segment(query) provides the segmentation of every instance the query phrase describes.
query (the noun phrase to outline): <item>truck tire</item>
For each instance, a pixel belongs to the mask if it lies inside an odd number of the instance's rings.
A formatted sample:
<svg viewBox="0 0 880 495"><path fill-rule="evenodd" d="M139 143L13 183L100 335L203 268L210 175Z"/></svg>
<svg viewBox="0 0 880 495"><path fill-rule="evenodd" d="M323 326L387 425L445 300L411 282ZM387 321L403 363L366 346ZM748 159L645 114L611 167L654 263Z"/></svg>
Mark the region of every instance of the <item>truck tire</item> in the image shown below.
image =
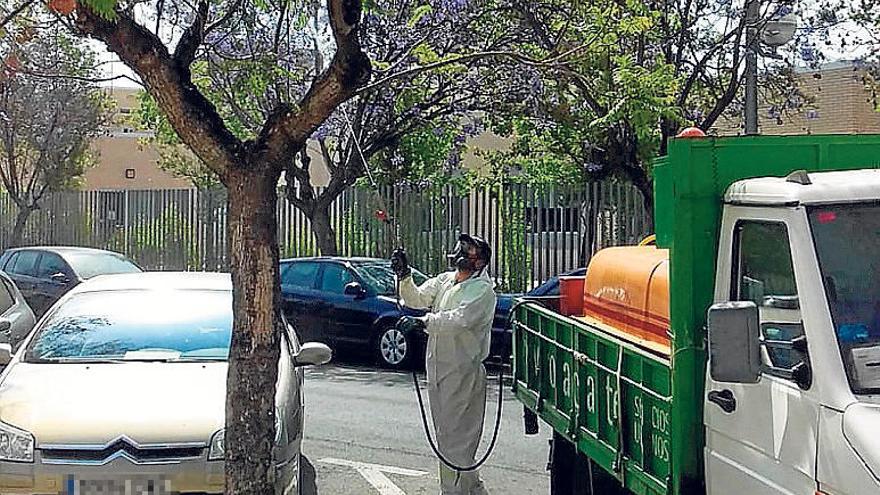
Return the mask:
<svg viewBox="0 0 880 495"><path fill-rule="evenodd" d="M555 432L551 441L550 462L550 495L623 495L627 493L616 479L584 455L579 453L573 443Z"/></svg>

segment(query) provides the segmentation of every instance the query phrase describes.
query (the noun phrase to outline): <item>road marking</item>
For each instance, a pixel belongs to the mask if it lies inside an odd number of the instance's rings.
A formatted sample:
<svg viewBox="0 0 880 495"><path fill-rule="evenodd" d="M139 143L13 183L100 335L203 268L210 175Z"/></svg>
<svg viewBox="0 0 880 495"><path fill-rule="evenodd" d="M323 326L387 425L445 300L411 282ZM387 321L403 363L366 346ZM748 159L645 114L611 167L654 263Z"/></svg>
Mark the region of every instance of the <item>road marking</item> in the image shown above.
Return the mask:
<svg viewBox="0 0 880 495"><path fill-rule="evenodd" d="M427 475L427 472L412 470L398 467L359 462L333 458L324 458L319 460L320 463L331 464L353 468L373 487L382 495L407 495L387 477L385 473L405 476L416 477Z"/></svg>

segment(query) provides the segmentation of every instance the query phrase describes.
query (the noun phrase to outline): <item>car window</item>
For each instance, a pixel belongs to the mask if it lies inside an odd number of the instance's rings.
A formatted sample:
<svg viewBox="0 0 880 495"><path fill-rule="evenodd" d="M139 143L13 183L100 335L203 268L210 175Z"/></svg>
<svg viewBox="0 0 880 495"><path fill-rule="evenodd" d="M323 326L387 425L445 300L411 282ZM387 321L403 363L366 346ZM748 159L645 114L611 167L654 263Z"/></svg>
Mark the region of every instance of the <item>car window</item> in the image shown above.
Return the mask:
<svg viewBox="0 0 880 495"><path fill-rule="evenodd" d="M352 263L354 267L363 280L365 284L375 292L381 295L393 295L396 289L395 285L395 277L394 273L391 269L390 261L384 260L379 261L358 261ZM416 285L422 285L428 278L416 269L412 268L412 277Z"/></svg>
<svg viewBox="0 0 880 495"><path fill-rule="evenodd" d="M282 284L310 289L314 287L316 281L319 265L313 262L295 262L286 264L281 276Z"/></svg>
<svg viewBox="0 0 880 495"><path fill-rule="evenodd" d="M108 253L77 252L67 255L67 259L76 274L83 279L89 279L99 275L119 274L128 273L138 273L142 271L138 266L123 256L113 253Z"/></svg>
<svg viewBox="0 0 880 495"><path fill-rule="evenodd" d="M4 280L2 284L0 284L0 314L2 314L9 310L15 303L15 299L11 291Z"/></svg>
<svg viewBox="0 0 880 495"><path fill-rule="evenodd" d="M33 276L35 275L35 265L40 253L37 251L26 250L28 251L20 251L10 268L8 272L20 275Z"/></svg>
<svg viewBox="0 0 880 495"><path fill-rule="evenodd" d="M347 268L341 265L329 263L324 266L321 284L321 291L337 294L343 294L345 286L354 280L353 276Z"/></svg>
<svg viewBox="0 0 880 495"><path fill-rule="evenodd" d="M63 302L40 327L28 349L26 360L33 362L62 361L148 359L141 351L162 352L162 360L189 359L226 360L231 340L232 318L232 293L228 291L194 290L120 290L80 293Z"/></svg>
<svg viewBox="0 0 880 495"><path fill-rule="evenodd" d="M61 257L53 253L44 253L39 262L37 273L38 278L45 279L49 279L54 275L60 273L67 275L70 270Z"/></svg>
<svg viewBox="0 0 880 495"><path fill-rule="evenodd" d="M1 269L8 272L14 264L17 259L19 252L14 252L7 256Z"/></svg>

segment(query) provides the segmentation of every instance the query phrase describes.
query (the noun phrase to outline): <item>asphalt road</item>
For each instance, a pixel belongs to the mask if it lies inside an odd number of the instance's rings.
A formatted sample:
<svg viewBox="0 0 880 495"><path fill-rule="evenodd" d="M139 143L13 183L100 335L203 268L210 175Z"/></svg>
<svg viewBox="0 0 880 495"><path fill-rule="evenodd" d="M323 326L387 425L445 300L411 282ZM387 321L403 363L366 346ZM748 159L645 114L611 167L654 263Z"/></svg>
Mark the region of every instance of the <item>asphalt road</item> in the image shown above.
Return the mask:
<svg viewBox="0 0 880 495"><path fill-rule="evenodd" d="M365 367L336 365L307 370L305 387L306 419L303 452L307 459L304 465L304 493L327 495L410 495L439 493L436 460L425 439L410 375ZM549 479L546 471L549 431L544 425L539 435L527 437L523 434L521 406L512 396L506 384L501 429L495 452L480 472L491 494L549 494ZM497 402L497 383L494 372L490 370L489 395L481 455L491 438Z"/></svg>

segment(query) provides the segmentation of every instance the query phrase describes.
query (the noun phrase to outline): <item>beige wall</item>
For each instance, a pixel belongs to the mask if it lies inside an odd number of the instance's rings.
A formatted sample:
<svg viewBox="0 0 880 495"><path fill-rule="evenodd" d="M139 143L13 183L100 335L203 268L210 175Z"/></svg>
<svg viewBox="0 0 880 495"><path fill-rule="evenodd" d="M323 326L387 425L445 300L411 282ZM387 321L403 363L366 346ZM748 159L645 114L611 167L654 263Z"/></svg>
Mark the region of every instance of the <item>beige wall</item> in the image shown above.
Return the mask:
<svg viewBox="0 0 880 495"><path fill-rule="evenodd" d="M135 190L148 189L190 188L192 184L187 180L178 178L158 168L158 154L154 149L142 146L137 135L119 135L97 138L92 145L93 150L98 156L98 165L88 170L85 175L85 190L122 189ZM129 169L134 170L134 178L128 178L125 172Z"/></svg>
<svg viewBox="0 0 880 495"><path fill-rule="evenodd" d="M107 94L116 101L116 112L106 130L105 135L96 139L92 144L92 150L97 154L98 164L86 171L83 189L89 190L126 190L188 188L193 187L188 180L178 178L158 168L158 153L149 146L143 146L140 140L150 136L146 133L135 132L130 121L131 113L137 109L138 104L137 95L140 90L129 88L106 88ZM133 179L126 175L129 170L133 170Z"/></svg>
<svg viewBox="0 0 880 495"><path fill-rule="evenodd" d="M769 115L769 106L759 105L759 129L762 134L775 135L880 133L880 113L876 109L876 99L868 74L864 69L848 63L834 63L817 70L799 72L797 78L799 90L807 97L808 101L802 108L789 110L781 115L781 123ZM723 135L733 135L742 134L741 119L725 119L719 121L714 130Z"/></svg>
<svg viewBox="0 0 880 495"><path fill-rule="evenodd" d="M149 137L148 133L136 132L131 123L131 115L138 107L138 94L140 90L131 88L107 88L108 95L115 100L117 109L105 136L94 140L93 149L98 155L98 165L86 172L83 189L90 190L110 189L123 190L185 188L193 187L188 180L175 177L159 168L157 151L148 146L144 146L140 140ZM475 149L500 150L509 147L508 141L490 132L487 132L468 140L468 149L462 157L462 168L482 170L486 162L475 153ZM329 183L329 173L317 144L313 142L306 148L312 160L311 181L314 186L321 187ZM134 169L134 178L126 178L127 169Z"/></svg>

